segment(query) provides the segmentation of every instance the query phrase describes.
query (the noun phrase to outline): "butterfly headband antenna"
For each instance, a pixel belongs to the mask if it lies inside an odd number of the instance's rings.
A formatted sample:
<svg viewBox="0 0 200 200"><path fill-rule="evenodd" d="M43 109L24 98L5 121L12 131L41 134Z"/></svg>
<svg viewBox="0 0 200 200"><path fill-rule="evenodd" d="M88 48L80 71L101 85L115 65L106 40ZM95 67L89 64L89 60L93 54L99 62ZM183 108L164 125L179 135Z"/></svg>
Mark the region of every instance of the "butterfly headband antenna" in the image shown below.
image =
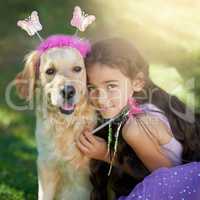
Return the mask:
<svg viewBox="0 0 200 200"><path fill-rule="evenodd" d="M71 25L72 26L77 28L75 34L73 35L77 36L78 32L79 31L84 32L88 26L94 22L96 18L94 15L89 15L84 12L84 10L83 12L79 6L74 7L73 16L70 23ZM40 40L41 41L43 41L43 39L39 33L42 29L42 26L39 20L38 12L37 11L33 11L29 17L23 20L19 20L17 23L17 25L27 32L29 36L33 36L36 34Z"/></svg>
<svg viewBox="0 0 200 200"><path fill-rule="evenodd" d="M96 19L97 18L93 15L90 15L81 10L82 9L78 6L77 5L74 9L73 14L73 16L70 23L71 25L72 26L77 28L75 34L76 36L78 33L78 31L84 32L89 25L93 23Z"/></svg>
<svg viewBox="0 0 200 200"><path fill-rule="evenodd" d="M17 25L27 32L29 36L34 36L36 34L40 40L41 41L43 41L43 39L39 33L39 31L43 30L42 29L42 26L39 20L38 12L37 11L33 11L29 17L23 20L19 20L17 23Z"/></svg>

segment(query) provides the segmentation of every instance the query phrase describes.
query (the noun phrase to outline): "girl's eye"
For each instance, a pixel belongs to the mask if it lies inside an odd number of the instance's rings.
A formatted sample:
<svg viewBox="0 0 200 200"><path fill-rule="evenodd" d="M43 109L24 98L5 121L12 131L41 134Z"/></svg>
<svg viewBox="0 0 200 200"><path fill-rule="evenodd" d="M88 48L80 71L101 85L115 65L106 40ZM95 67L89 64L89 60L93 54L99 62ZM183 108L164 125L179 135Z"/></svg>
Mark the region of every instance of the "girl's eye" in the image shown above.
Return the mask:
<svg viewBox="0 0 200 200"><path fill-rule="evenodd" d="M89 86L87 87L89 92L95 91L95 87L91 86Z"/></svg>
<svg viewBox="0 0 200 200"><path fill-rule="evenodd" d="M50 75L54 75L56 71L56 69L54 68L50 68L46 70L46 74Z"/></svg>
<svg viewBox="0 0 200 200"><path fill-rule="evenodd" d="M109 84L108 86L107 84L107 89L110 90L117 88L117 85L115 84Z"/></svg>
<svg viewBox="0 0 200 200"><path fill-rule="evenodd" d="M73 66L73 71L76 72L80 72L82 69L83 68L79 66L75 66L74 68Z"/></svg>

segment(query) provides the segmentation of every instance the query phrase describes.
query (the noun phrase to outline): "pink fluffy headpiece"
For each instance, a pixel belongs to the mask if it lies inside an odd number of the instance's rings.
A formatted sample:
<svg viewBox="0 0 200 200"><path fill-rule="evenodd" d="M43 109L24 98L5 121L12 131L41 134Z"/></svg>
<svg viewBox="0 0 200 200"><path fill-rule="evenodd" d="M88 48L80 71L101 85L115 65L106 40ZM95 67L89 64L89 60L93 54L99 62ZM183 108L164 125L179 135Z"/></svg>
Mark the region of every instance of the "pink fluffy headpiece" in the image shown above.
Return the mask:
<svg viewBox="0 0 200 200"><path fill-rule="evenodd" d="M77 49L82 56L85 57L90 50L91 48L90 42L88 40L84 39L82 39L76 36L66 35L54 35L50 36L46 39L41 42L37 48L37 50L41 53L45 52L46 51L51 48L60 47L68 47L72 48Z"/></svg>

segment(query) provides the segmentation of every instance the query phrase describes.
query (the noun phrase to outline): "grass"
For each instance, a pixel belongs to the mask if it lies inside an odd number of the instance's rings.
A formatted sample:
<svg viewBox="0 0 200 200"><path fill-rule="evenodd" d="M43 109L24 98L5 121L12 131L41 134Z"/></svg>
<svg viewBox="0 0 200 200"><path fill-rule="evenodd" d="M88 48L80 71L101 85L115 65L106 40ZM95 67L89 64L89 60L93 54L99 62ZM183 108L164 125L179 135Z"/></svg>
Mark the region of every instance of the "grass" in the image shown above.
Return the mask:
<svg viewBox="0 0 200 200"><path fill-rule="evenodd" d="M15 114L7 112L3 112L5 117L1 118L0 123L0 186L0 194L1 200L32 200L36 199L37 189L37 177L36 166L35 162L37 153L36 152L35 142L33 132L33 116L27 113L21 116L23 114Z"/></svg>

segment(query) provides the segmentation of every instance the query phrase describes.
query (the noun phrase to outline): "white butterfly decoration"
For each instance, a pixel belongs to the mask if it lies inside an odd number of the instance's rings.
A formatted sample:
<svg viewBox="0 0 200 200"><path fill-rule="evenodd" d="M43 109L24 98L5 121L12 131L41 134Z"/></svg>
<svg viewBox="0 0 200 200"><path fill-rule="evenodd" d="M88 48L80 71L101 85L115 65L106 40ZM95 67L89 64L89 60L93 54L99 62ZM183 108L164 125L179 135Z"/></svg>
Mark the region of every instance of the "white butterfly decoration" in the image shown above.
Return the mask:
<svg viewBox="0 0 200 200"><path fill-rule="evenodd" d="M42 40L41 36L39 35L38 31L41 31L42 29L42 25L40 23L37 11L33 11L29 17L24 20L19 20L16 24L28 33L28 35L32 36L36 34L37 34L40 39Z"/></svg>
<svg viewBox="0 0 200 200"><path fill-rule="evenodd" d="M73 16L71 20L71 25L75 27L81 31L84 32L88 26L89 25L93 22L95 21L96 17L93 15L89 15L84 13L79 6L76 6L74 9Z"/></svg>

